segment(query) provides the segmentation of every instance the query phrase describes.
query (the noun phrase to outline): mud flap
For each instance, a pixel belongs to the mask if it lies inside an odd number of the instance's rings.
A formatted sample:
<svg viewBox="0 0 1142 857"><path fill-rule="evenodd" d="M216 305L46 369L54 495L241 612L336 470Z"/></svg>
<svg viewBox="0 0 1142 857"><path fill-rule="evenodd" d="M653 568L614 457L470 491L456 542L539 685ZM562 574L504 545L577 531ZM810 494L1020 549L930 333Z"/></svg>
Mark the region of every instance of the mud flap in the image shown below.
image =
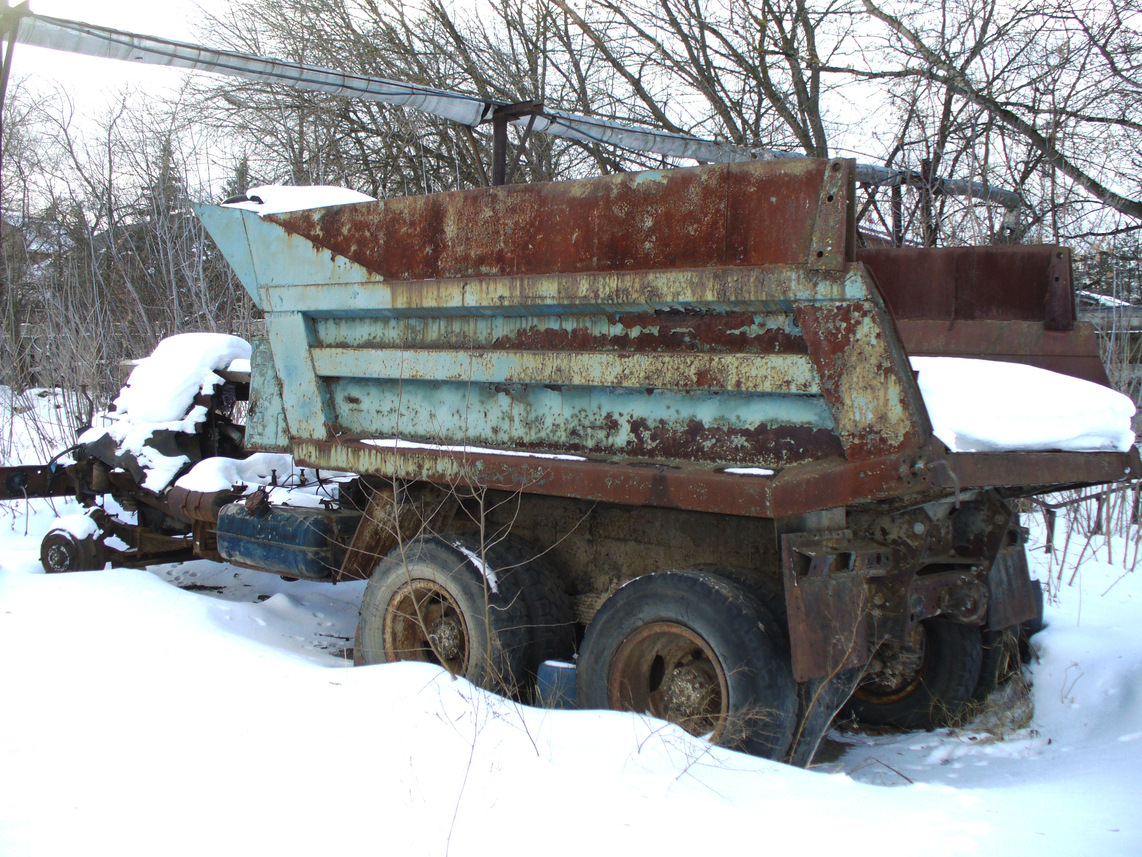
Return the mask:
<svg viewBox="0 0 1142 857"><path fill-rule="evenodd" d="M827 678L815 679L799 684L797 691L799 708L798 721L792 744L786 760L789 764L800 767L808 767L828 730L834 717L850 696L863 676L864 670L860 667L843 670Z"/></svg>
<svg viewBox="0 0 1142 857"><path fill-rule="evenodd" d="M1035 618L1040 615L1041 609L1035 586L1031 581L1024 547L1020 546L999 553L988 574L987 583L989 594L987 624L987 629L1001 629L1011 627Z"/></svg>
<svg viewBox="0 0 1142 857"><path fill-rule="evenodd" d="M867 578L881 574L888 554L883 547L854 539L848 531L789 534L782 536L782 560L785 595L794 678L800 683L823 679L868 662L869 650Z"/></svg>

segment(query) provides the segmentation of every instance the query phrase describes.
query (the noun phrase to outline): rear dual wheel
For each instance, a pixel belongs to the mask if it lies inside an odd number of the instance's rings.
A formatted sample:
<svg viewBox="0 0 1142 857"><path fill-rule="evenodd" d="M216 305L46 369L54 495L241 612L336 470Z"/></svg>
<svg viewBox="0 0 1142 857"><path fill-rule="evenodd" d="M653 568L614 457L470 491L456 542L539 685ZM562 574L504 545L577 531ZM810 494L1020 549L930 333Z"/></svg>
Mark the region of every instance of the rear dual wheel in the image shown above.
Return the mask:
<svg viewBox="0 0 1142 857"><path fill-rule="evenodd" d="M631 580L605 602L588 628L581 649L577 670L577 694L580 707L644 712L679 725L691 734L768 758L782 759L791 742L797 709L796 690L784 633L758 600L737 584L706 572L670 570Z"/></svg>
<svg viewBox="0 0 1142 857"><path fill-rule="evenodd" d="M910 637L903 641L887 641L876 650L866 669L864 678L849 700L846 711L862 723L906 729L930 730L953 724L972 700L980 683L982 651L980 627L957 623L945 618L933 618L921 622Z"/></svg>

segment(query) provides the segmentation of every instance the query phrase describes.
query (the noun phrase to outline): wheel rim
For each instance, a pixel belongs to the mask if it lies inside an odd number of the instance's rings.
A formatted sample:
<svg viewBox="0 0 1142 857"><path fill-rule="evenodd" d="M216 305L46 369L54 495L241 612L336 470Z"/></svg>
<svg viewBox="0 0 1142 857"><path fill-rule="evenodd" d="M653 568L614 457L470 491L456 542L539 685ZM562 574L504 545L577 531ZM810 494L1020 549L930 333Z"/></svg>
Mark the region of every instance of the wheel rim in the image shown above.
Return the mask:
<svg viewBox="0 0 1142 857"><path fill-rule="evenodd" d="M75 545L63 536L52 540L47 546L44 555L44 563L51 572L64 572L72 569L75 564L77 550Z"/></svg>
<svg viewBox="0 0 1142 857"><path fill-rule="evenodd" d="M433 582L425 580L413 580L401 586L393 595L386 610L383 636L385 659L390 662L399 660L428 662L442 666L454 675L466 675L470 650L468 630L457 602L446 590Z"/></svg>
<svg viewBox="0 0 1142 857"><path fill-rule="evenodd" d="M906 642L887 641L878 647L870 660L865 672L865 676L853 695L864 702L881 705L888 704L904 699L916 690L924 679L927 656L926 633L922 624L918 624Z"/></svg>
<svg viewBox="0 0 1142 857"><path fill-rule="evenodd" d="M677 623L663 622L644 626L626 638L615 653L608 679L609 707L620 710L646 712L674 723L696 736L709 736L716 741L724 730L728 708L728 687L725 673L709 644L692 630Z"/></svg>

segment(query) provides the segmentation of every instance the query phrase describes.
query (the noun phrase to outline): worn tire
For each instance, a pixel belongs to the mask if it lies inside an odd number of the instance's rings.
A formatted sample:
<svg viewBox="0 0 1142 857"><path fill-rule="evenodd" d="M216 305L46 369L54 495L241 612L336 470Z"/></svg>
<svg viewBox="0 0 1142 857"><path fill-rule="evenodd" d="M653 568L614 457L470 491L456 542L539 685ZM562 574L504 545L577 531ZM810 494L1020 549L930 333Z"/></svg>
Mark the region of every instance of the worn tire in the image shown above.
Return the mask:
<svg viewBox="0 0 1142 857"><path fill-rule="evenodd" d="M461 540L451 544L435 536L421 537L393 550L380 562L370 578L363 597L354 660L364 665L407 660L435 663L485 689L514 696L525 682L528 644L527 619L523 599L510 577L484 575L478 553Z"/></svg>
<svg viewBox="0 0 1142 857"><path fill-rule="evenodd" d="M48 532L42 541L40 552L41 563L46 573L54 573L99 570L105 566L107 561L107 553L103 544L94 536L79 538L66 529L53 529Z"/></svg>
<svg viewBox="0 0 1142 857"><path fill-rule="evenodd" d="M980 675L972 695L972 702L981 702L994 690L1013 676L1021 668L1020 643L1021 631L1019 627L1002 629L984 629L981 634L981 660Z"/></svg>
<svg viewBox="0 0 1142 857"><path fill-rule="evenodd" d="M553 566L528 542L508 535L486 549L486 560L494 566L498 577L510 577L521 593L527 614L526 623L528 642L525 666L529 676L534 676L544 660L569 660L575 653L576 633L571 604Z"/></svg>
<svg viewBox="0 0 1142 857"><path fill-rule="evenodd" d="M695 735L709 735L717 743L772 759L782 759L790 746L797 712L796 687L784 633L758 600L737 584L706 572L669 570L630 580L604 603L588 627L581 648L577 670L577 694L580 707L641 711L675 722Z"/></svg>
<svg viewBox="0 0 1142 857"><path fill-rule="evenodd" d="M920 653L915 654L920 666L914 668L909 664L898 668L898 672L891 681L868 675L854 692L847 706L848 713L862 723L906 729L936 729L953 723L972 699L980 678L982 651L980 628L934 617L921 623L923 639ZM887 651L883 645L876 654Z"/></svg>

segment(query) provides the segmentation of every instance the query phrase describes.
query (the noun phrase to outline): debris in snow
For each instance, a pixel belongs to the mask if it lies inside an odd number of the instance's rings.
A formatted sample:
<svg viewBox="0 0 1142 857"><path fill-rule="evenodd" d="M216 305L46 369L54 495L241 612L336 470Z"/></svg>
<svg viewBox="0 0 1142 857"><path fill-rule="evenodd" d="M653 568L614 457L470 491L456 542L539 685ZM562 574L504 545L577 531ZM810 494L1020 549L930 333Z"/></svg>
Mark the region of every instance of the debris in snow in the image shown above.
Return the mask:
<svg viewBox="0 0 1142 857"><path fill-rule="evenodd" d="M280 213L356 203L375 201L375 198L349 189L331 186L271 186L251 187L243 197L236 197L223 203L224 206L253 211L260 215Z"/></svg>
<svg viewBox="0 0 1142 857"><path fill-rule="evenodd" d="M1130 301L1121 299L1087 290L1077 290L1076 295L1080 300L1085 299L1087 303L1100 305L1106 307L1116 307L1120 308L1133 306Z"/></svg>
<svg viewBox="0 0 1142 857"><path fill-rule="evenodd" d="M252 351L249 343L239 337L214 333L188 333L170 337L160 342L152 354L137 364L115 402L113 411L101 416L111 424L90 429L79 437L80 443L91 444L107 434L114 440L119 454L131 454L148 472L142 486L157 493L163 491L190 459L185 456L167 456L146 444L156 431L194 433L198 424L206 420L207 408L193 403L198 394L210 395L224 381L215 371L228 368L237 360L249 360Z"/></svg>
<svg viewBox="0 0 1142 857"><path fill-rule="evenodd" d="M1083 452L1110 451L1127 452L1135 442L1135 436L1130 427L1136 408L1127 396L1095 383L1027 365L976 359L945 357L912 357L912 365L919 373L919 385L937 438L955 452L978 452L1051 450Z"/></svg>

